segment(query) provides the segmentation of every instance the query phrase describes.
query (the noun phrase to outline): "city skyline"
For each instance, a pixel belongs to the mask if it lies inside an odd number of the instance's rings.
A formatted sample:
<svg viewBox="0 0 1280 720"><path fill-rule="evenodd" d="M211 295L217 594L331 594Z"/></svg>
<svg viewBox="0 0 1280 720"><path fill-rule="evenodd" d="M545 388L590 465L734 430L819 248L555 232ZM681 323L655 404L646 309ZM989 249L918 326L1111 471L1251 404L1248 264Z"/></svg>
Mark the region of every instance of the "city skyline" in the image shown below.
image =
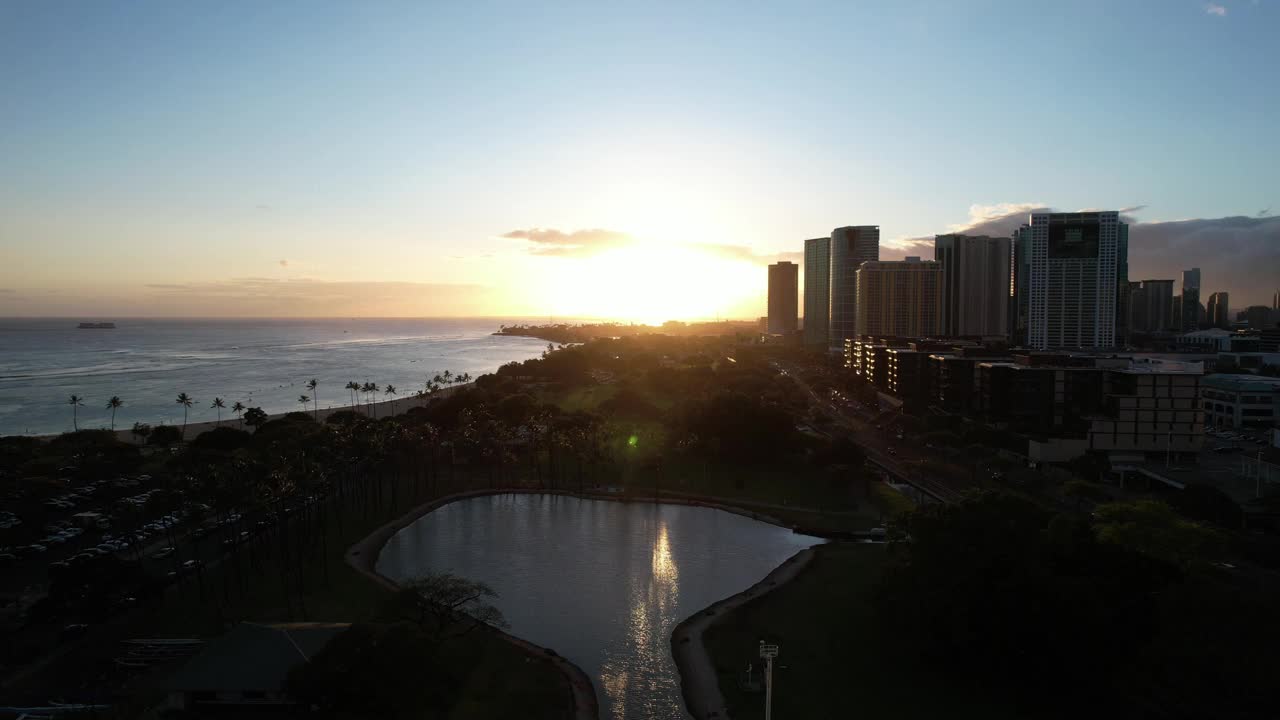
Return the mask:
<svg viewBox="0 0 1280 720"><path fill-rule="evenodd" d="M1220 15L1193 3L1086 3L1030 10L1021 4L855 6L819 3L801 9L658 6L652 8L356 6L317 2L306 9L232 2L215 6L9 4L0 23L0 156L0 313L7 315L441 316L492 315L616 317L651 320L763 314L765 264L798 257L802 240L852 222L881 225L885 259L931 254L911 247L919 240L1037 209L1122 208L1135 222L1134 273L1166 277L1189 266L1204 269L1207 291L1230 291L1240 305L1270 304L1280 228L1270 174L1280 158L1266 123L1278 110L1275 94L1259 92L1274 61L1269 32L1280 16L1276 3L1227 3ZM992 37L1027 63L993 65L986 50ZM1044 25L1090 27L1083 53L1078 38L1040 33ZM764 47L842 47L842 53L759 52ZM665 293L651 293L648 273L675 272ZM1108 172L1097 174L1093 157L1108 157ZM1214 114L1181 112L1196 105L1216 107ZM1180 268L1159 265L1176 254Z"/></svg>

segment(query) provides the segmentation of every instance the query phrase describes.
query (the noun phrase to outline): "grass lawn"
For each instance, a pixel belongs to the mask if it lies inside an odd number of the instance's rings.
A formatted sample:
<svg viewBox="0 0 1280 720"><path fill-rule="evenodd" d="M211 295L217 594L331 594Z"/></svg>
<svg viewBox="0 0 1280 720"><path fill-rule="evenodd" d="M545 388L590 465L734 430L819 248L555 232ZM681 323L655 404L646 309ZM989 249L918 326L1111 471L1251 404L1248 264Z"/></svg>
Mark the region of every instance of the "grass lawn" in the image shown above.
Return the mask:
<svg viewBox="0 0 1280 720"><path fill-rule="evenodd" d="M737 684L748 663L753 663L759 679L758 643L763 640L780 644L780 654L774 669L774 717L795 718L893 717L898 719L947 717L998 720L1028 716L1010 701L964 687L917 668L897 666L876 649L895 641L893 629L878 624L871 604L873 587L887 559L886 546L866 544L834 544L819 547L810 565L795 580L724 615L703 636L720 676L720 686L735 719L763 718L763 693L745 693Z"/></svg>
<svg viewBox="0 0 1280 720"><path fill-rule="evenodd" d="M618 389L617 385L611 384L607 385L590 385L576 388L566 393L555 393L548 397L543 398L544 401L553 402L566 412L589 411L594 411L600 404L616 395Z"/></svg>

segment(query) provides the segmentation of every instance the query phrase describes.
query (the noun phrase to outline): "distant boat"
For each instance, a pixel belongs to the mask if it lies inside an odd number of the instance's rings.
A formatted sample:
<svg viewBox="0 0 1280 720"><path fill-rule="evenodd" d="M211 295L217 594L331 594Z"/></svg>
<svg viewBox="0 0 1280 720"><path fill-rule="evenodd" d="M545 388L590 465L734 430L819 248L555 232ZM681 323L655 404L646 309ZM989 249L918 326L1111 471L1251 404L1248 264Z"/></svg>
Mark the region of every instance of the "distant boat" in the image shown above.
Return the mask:
<svg viewBox="0 0 1280 720"><path fill-rule="evenodd" d="M78 326L79 329L115 329L116 327L115 323L111 322L81 322Z"/></svg>

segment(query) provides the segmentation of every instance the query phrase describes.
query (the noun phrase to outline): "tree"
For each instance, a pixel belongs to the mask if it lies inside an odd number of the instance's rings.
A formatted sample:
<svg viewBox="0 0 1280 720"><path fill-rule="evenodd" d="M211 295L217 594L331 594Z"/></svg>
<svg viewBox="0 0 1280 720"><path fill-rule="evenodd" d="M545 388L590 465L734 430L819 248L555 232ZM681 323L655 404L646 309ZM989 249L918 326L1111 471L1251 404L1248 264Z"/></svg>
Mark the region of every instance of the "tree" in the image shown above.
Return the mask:
<svg viewBox="0 0 1280 720"><path fill-rule="evenodd" d="M114 430L114 424L116 412L123 404L122 400L117 396L112 396L108 401L105 407L111 411L111 430Z"/></svg>
<svg viewBox="0 0 1280 720"><path fill-rule="evenodd" d="M145 442L153 430L149 424L139 422L135 422L131 430L131 434L135 436L141 442Z"/></svg>
<svg viewBox="0 0 1280 720"><path fill-rule="evenodd" d="M1241 530L1244 525L1244 513L1241 507L1225 493L1216 487L1202 483L1190 483L1182 491L1174 493L1170 498L1170 505L1186 518L1199 522L1206 523L1229 530Z"/></svg>
<svg viewBox="0 0 1280 720"><path fill-rule="evenodd" d="M1182 567L1201 565L1220 558L1224 550L1224 540L1218 532L1181 517L1167 504L1154 500L1139 500L1132 502L1120 502L1101 505L1095 511L1097 533L1100 541L1119 545L1165 562Z"/></svg>
<svg viewBox="0 0 1280 720"><path fill-rule="evenodd" d="M395 400L394 398L397 393L395 386L391 384L387 384L384 391L384 394L392 397L391 404L391 414L394 415L395 413Z"/></svg>
<svg viewBox="0 0 1280 720"><path fill-rule="evenodd" d="M73 407L73 429L78 432L78 407L83 405L83 398L75 394L69 395L68 403Z"/></svg>
<svg viewBox="0 0 1280 720"><path fill-rule="evenodd" d="M318 422L318 393L316 393L318 385L318 379L313 378L306 383L306 388L310 391L315 399L314 412L314 417Z"/></svg>
<svg viewBox="0 0 1280 720"><path fill-rule="evenodd" d="M498 595L491 587L482 582L469 580L446 572L442 573L429 573L401 582L401 597L414 613L413 619L436 643L465 635L485 624L500 628L508 626L500 610L488 603Z"/></svg>
<svg viewBox="0 0 1280 720"><path fill-rule="evenodd" d="M298 401L300 403L303 405L305 412L306 405L311 402L311 397L305 394L299 396Z"/></svg>
<svg viewBox="0 0 1280 720"><path fill-rule="evenodd" d="M289 694L305 706L317 708L321 717L354 718L358 717L399 718L445 717L460 714L449 712L465 682L457 676L467 671L459 667L460 659L454 656L446 663L428 637L416 627L406 622L393 625L354 625L331 640L307 662L300 664L289 674L286 685Z"/></svg>
<svg viewBox="0 0 1280 720"><path fill-rule="evenodd" d="M188 414L189 409L192 407L194 401L184 391L177 396L175 403L182 405L184 409L184 421L182 431L182 437L185 438L185 431L187 426Z"/></svg>
<svg viewBox="0 0 1280 720"><path fill-rule="evenodd" d="M376 407L374 403L376 400L376 394L380 389L378 384L370 382L366 382L362 387L363 392L365 392L372 416L376 418Z"/></svg>
<svg viewBox="0 0 1280 720"><path fill-rule="evenodd" d="M154 445L167 446L180 440L181 438L181 433L176 427L165 425L161 425L151 430L147 439L148 443Z"/></svg>
<svg viewBox="0 0 1280 720"><path fill-rule="evenodd" d="M356 393L360 391L361 387L360 384L354 381L350 381L345 385L345 389L348 389L351 400L351 406L356 408Z"/></svg>
<svg viewBox="0 0 1280 720"><path fill-rule="evenodd" d="M246 409L245 405L239 401L236 401L231 408L232 412L238 416L239 420L240 427L243 428L243 418L239 417Z"/></svg>
<svg viewBox="0 0 1280 720"><path fill-rule="evenodd" d="M217 411L217 419L216 426L220 428L220 419L221 409L225 408L225 402L219 397L215 397L210 407Z"/></svg>
<svg viewBox="0 0 1280 720"><path fill-rule="evenodd" d="M265 424L268 420L268 416L260 407L252 407L244 410L243 423L255 428Z"/></svg>

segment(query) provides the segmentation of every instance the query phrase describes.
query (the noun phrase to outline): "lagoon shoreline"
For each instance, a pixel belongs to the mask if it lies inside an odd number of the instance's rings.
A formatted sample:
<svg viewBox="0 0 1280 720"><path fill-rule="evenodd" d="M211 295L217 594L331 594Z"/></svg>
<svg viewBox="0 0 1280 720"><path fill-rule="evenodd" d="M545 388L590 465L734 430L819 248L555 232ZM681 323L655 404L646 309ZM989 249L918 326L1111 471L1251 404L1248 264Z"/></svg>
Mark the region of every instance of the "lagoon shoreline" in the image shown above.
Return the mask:
<svg viewBox="0 0 1280 720"><path fill-rule="evenodd" d="M716 602L677 624L671 636L671 651L679 677L686 710L698 718L706 717L705 710L700 715L698 709L724 706L716 675L701 640L702 626L696 626L696 647L692 652L679 646L676 639L693 632L695 625L709 610L730 609L761 593L761 588L769 583L780 584L795 576L813 554L809 548L794 555L758 582L741 592ZM493 495L516 494L542 494L629 503L653 503L655 499L604 492L553 490L534 488L496 488L459 492L427 502L386 523L347 550L344 557L348 565L388 590L395 591L400 588L394 581L377 571L376 566L381 551L395 534L427 514L444 506L458 501ZM495 633L534 656L550 659L564 675L574 696L574 720L593 720L599 717L599 706L591 678L574 663L550 650L494 628ZM716 509L795 531L794 527L776 518L724 503L721 498L663 497L656 502Z"/></svg>

